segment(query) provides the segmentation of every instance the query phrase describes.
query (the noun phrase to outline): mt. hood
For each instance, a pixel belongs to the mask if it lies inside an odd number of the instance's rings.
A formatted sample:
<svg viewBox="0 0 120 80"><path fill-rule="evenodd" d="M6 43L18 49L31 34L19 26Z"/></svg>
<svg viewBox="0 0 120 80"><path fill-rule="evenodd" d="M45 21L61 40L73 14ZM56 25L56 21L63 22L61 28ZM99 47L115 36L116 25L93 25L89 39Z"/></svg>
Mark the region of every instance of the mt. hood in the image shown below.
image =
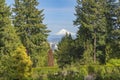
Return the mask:
<svg viewBox="0 0 120 80"><path fill-rule="evenodd" d="M65 29L61 29L60 31L55 34L58 35L64 35L69 34L74 35L75 33L70 32Z"/></svg>

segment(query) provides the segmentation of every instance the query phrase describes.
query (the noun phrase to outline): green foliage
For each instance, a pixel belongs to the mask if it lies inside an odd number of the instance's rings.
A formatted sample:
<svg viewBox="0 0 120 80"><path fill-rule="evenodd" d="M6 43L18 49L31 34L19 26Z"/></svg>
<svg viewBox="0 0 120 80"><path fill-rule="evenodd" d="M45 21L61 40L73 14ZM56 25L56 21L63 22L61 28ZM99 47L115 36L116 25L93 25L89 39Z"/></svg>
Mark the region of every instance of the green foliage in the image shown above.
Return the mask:
<svg viewBox="0 0 120 80"><path fill-rule="evenodd" d="M10 75L13 77L14 80L15 78L21 80L19 79L23 80L21 79L26 79L31 76L32 63L29 56L27 55L26 50L23 46L21 46L16 49L18 50L15 50L15 51L11 57L11 59L12 57L11 62L12 60L11 65L12 70L13 68L12 72L13 74Z"/></svg>
<svg viewBox="0 0 120 80"><path fill-rule="evenodd" d="M120 13L119 15L120 11L120 6L118 5L120 1L119 1L117 4L115 0L109 0L108 5L107 9L108 7L108 12L106 13L107 23L108 27L107 25L108 31L108 37L107 42L110 46L112 52L109 54L110 59L111 58L120 58L120 53L119 55L120 51L119 48L120 50L120 43L119 45L120 41L120 35L119 37L120 33Z"/></svg>
<svg viewBox="0 0 120 80"><path fill-rule="evenodd" d="M9 54L16 49L16 46L17 48L20 44L20 42L18 36L17 36L14 28L11 24L11 22L9 18L10 16L10 11L9 7L5 4L5 0L1 0L0 3L0 57L5 54Z"/></svg>
<svg viewBox="0 0 120 80"><path fill-rule="evenodd" d="M46 26L43 22L44 17L43 10L38 10L37 8L38 4L39 4L37 0L15 0L13 11L15 15L13 17L13 22L14 28L11 24L10 15L11 15L10 8L5 4L5 0L0 0L0 80L82 80L84 79L88 76L92 76L96 80L120 80L120 45L120 5L119 7L118 3L113 3L116 1L114 0L77 0L78 5L76 7L76 12L75 17L76 15L76 19L73 24L79 26L79 29L77 33L77 39L73 40L71 35L66 34L66 36L62 38L61 42L58 44L58 48L55 52L55 54L56 60L60 69L57 67L43 67L47 65L47 55L49 47L49 45L47 41L48 31ZM106 63L106 65L97 65L97 62L102 64ZM37 68L32 68L32 67L36 67ZM33 66L32 64L33 61Z"/></svg>
<svg viewBox="0 0 120 80"><path fill-rule="evenodd" d="M108 79L115 80L119 80L120 79L119 74L120 76L120 66L115 66L113 65L109 66L111 65L107 65L103 66L98 66L97 71L96 80L110 80Z"/></svg>
<svg viewBox="0 0 120 80"><path fill-rule="evenodd" d="M54 74L48 74L48 80L84 80L86 76L87 77L89 75L94 76L92 77L96 80L110 80L108 79L115 80L119 80L120 78L119 74L120 76L120 66L118 66L110 65L112 66L108 65L80 65L78 69L77 67L77 71L73 69L68 69L60 71Z"/></svg>
<svg viewBox="0 0 120 80"><path fill-rule="evenodd" d="M1 74L0 79L3 80L12 80L17 78L18 79L22 79L22 80L30 75L30 72L29 71L31 63L27 61L30 61L30 58L27 57L29 56L27 56L25 48L21 47L20 48L21 43L18 36L16 35L16 31L14 27L11 24L11 20L9 19L10 15L10 10L8 6L6 6L5 1L6 0L1 0L0 3L0 24L1 22L0 27L0 76ZM27 64L28 63L30 64Z"/></svg>
<svg viewBox="0 0 120 80"><path fill-rule="evenodd" d="M74 51L73 53L74 49L73 51L73 43L74 45L71 35L65 34L67 35L63 37L61 41L58 45L58 49L55 51L57 62L60 68L61 67L62 68L69 64L70 65L73 60Z"/></svg>
<svg viewBox="0 0 120 80"><path fill-rule="evenodd" d="M80 59L80 64L93 64L93 58L90 56L92 56L91 53L92 55L92 50L93 46L92 45L88 45L89 48L85 50L84 49L84 54L82 55L82 59Z"/></svg>
<svg viewBox="0 0 120 80"><path fill-rule="evenodd" d="M48 80L83 80L84 78L81 79L78 73L77 73L73 71L67 71L67 72L66 76L64 73L60 72L59 72L56 74L49 74L48 76Z"/></svg>
<svg viewBox="0 0 120 80"><path fill-rule="evenodd" d="M15 2L13 10L14 14L15 14L13 18L14 18L14 19L13 23L17 30L17 34L19 35L22 42L25 47L26 47L27 51L27 52L31 57L33 63L33 67L40 66L42 65L38 65L38 61L39 62L43 60L39 60L41 59L35 56L41 56L41 55L43 52L45 57L46 56L48 51L49 46L48 48L47 38L49 30L48 32L46 25L43 24L44 15L42 14L43 10L38 10L37 8L38 4L39 4L37 0L15 0Z"/></svg>
<svg viewBox="0 0 120 80"><path fill-rule="evenodd" d="M105 48L106 42L107 30L106 26L107 28L107 23L106 18L104 13L106 12L106 0L97 0L99 1L93 0L77 0L78 5L77 5L75 9L76 9L76 15L75 13L76 19L74 22L74 26L75 25L79 26L79 29L77 34L77 38L80 44L84 49L83 54L83 59L85 63L86 60L86 63L90 60L90 61L92 64L94 60L94 64L95 63L100 59L101 64L102 63L105 63ZM87 62L86 59L87 59L88 59ZM85 56L88 55L90 56ZM92 62L91 59L93 60Z"/></svg>
<svg viewBox="0 0 120 80"><path fill-rule="evenodd" d="M110 59L107 64L108 65L120 66L120 59Z"/></svg>
<svg viewBox="0 0 120 80"><path fill-rule="evenodd" d="M80 66L79 70L80 80L83 80L86 75L88 74L87 67L85 65L84 67Z"/></svg>
<svg viewBox="0 0 120 80"><path fill-rule="evenodd" d="M31 75L32 63L29 56L27 55L26 50L23 46L18 47L10 56L5 55L3 56L2 57L2 62L1 60L2 65L0 69L1 71L2 69L1 73L3 78L9 80L17 79L20 80L24 80L28 79Z"/></svg>
<svg viewBox="0 0 120 80"><path fill-rule="evenodd" d="M47 79L47 74L53 74L58 72L59 70L59 68L57 67L36 67L38 68L33 68L32 72L33 70L32 75L32 79L35 80L42 80L40 79L45 80L46 77Z"/></svg>

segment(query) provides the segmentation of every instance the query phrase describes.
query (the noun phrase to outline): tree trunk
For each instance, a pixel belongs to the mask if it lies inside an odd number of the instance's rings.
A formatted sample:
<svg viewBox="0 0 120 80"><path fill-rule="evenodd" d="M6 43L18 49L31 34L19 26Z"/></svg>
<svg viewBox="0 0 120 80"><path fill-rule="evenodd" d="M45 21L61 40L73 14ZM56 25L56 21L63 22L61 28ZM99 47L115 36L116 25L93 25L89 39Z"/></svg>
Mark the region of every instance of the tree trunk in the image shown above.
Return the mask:
<svg viewBox="0 0 120 80"><path fill-rule="evenodd" d="M95 30L94 41L94 51L93 52L94 58L93 59L95 64L96 62L96 32Z"/></svg>

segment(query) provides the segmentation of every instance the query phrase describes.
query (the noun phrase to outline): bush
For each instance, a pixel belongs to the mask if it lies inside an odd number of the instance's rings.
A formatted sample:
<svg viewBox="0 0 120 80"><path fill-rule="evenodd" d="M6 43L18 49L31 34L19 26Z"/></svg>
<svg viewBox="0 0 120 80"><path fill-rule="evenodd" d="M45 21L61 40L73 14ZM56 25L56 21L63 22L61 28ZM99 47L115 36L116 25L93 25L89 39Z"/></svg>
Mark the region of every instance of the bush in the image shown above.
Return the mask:
<svg viewBox="0 0 120 80"><path fill-rule="evenodd" d="M60 70L56 67L36 67L38 68L34 68L32 69L33 73L32 76L33 80L46 80L47 76L47 74L50 74L48 73L52 74L58 72Z"/></svg>
<svg viewBox="0 0 120 80"><path fill-rule="evenodd" d="M113 65L109 66L111 65L106 65L104 66L99 66L98 70L97 71L96 80L120 80L120 66L115 66Z"/></svg>
<svg viewBox="0 0 120 80"><path fill-rule="evenodd" d="M81 77L78 72L74 72L74 71L67 71L65 74L64 72L59 72L57 74L48 74L48 80L83 80L83 79L80 79L80 77ZM67 73L67 74L66 74Z"/></svg>
<svg viewBox="0 0 120 80"><path fill-rule="evenodd" d="M95 77L95 80L120 80L120 75L119 77L120 73L120 66L108 65L80 65L80 66L76 68L74 67L65 68L64 70L60 70L57 68L53 67L49 67L37 68L33 69L33 73L34 77L33 80L84 80L84 79L87 75L91 75L92 73L94 79Z"/></svg>
<svg viewBox="0 0 120 80"><path fill-rule="evenodd" d="M87 70L87 66L83 66L85 67L81 66L80 65L79 69L72 66L72 67L67 68L58 72L54 74L49 73L48 76L48 80L84 80L84 75L85 77L88 73Z"/></svg>
<svg viewBox="0 0 120 80"><path fill-rule="evenodd" d="M120 66L120 59L110 59L107 64L108 65Z"/></svg>

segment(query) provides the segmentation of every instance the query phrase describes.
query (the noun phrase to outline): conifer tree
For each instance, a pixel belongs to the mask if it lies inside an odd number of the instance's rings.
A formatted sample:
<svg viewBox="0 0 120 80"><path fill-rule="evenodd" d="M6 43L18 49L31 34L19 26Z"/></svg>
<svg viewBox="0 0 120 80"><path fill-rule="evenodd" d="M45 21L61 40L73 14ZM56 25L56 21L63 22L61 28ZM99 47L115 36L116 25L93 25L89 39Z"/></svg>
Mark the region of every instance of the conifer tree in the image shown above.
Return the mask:
<svg viewBox="0 0 120 80"><path fill-rule="evenodd" d="M109 58L119 58L120 57L119 52L120 54L119 50L120 52L119 48L120 50L120 43L119 45L120 38L119 34L120 36L120 26L119 28L120 24L120 20L119 22L120 17L119 12L120 14L120 4L119 6L120 1L118 2L115 1L117 0L108 0L108 4L107 8L108 10L106 15L107 21L107 25L108 31L107 35L108 33L107 40L107 47L106 51L108 55L109 53Z"/></svg>
<svg viewBox="0 0 120 80"><path fill-rule="evenodd" d="M44 55L47 55L48 46L47 41L48 32L47 28L45 24L43 24L44 15L42 14L43 10L38 10L37 8L38 4L39 4L37 0L15 0L15 2L14 6L13 11L15 15L14 16L14 22L13 20L14 26L15 26L17 30L17 34L19 35L22 42L25 47L26 47L28 55L30 55L33 62L33 66L35 67L36 66L38 62L43 61L39 59L42 53L44 53ZM36 57L37 56L39 57Z"/></svg>
<svg viewBox="0 0 120 80"><path fill-rule="evenodd" d="M73 59L73 54L74 56L73 51L74 50L72 44L73 46L73 40L71 36L71 35L66 34L66 36L64 36L58 45L58 49L55 51L57 60L57 62L60 68L62 68L66 66L66 65L70 65Z"/></svg>
<svg viewBox="0 0 120 80"><path fill-rule="evenodd" d="M113 10L114 16L110 16L113 17L115 18L112 26L111 37L112 43L111 47L112 45L112 49L113 51L111 57L116 58L120 58L120 0L119 1L118 3L114 3L114 7L115 6L113 9L115 10Z"/></svg>
<svg viewBox="0 0 120 80"><path fill-rule="evenodd" d="M26 72L23 71L22 73L23 75L19 74L21 75L22 78L24 74L25 72L26 76L32 71L27 70L32 68L30 68L31 64L31 63L29 64L29 68L27 64L28 62L31 62L29 58L25 58L28 57L23 55L26 55L27 55L26 50L25 51L23 48L23 52L18 53L20 52L16 51L18 47L21 48L20 45L22 45L20 39L19 41L19 37L18 37L14 28L11 23L10 17L11 13L10 12L10 8L5 4L5 0L0 0L0 80L12 80L15 79L15 74L18 75L19 73L15 70L17 69L15 68L20 69L19 67L22 67L22 69L27 71L27 75ZM20 55L22 55L24 56L21 61L17 60L20 56L21 57ZM14 58L13 55L16 55L18 56L18 58L15 56ZM27 67L25 66L24 68L23 65L27 65ZM11 79L11 77L14 77L14 78ZM20 50L21 52L22 50L22 49ZM20 77L19 80L21 80ZM16 60L14 60L15 58ZM15 65L16 67L14 67ZM12 75L13 73L14 75ZM17 65L18 64L20 65Z"/></svg>
<svg viewBox="0 0 120 80"><path fill-rule="evenodd" d="M16 46L17 48L20 44L20 42L18 36L17 37L14 27L11 25L10 14L11 16L10 9L5 3L5 0L0 0L0 58L1 56L7 54L5 55L9 54L16 49Z"/></svg>
<svg viewBox="0 0 120 80"><path fill-rule="evenodd" d="M102 61L104 64L105 60L105 49L106 43L107 29L106 25L107 25L105 14L104 14L106 10L106 0L77 0L78 5L76 7L76 12L75 17L76 15L76 20L74 22L75 25L79 26L79 29L77 34L77 38L80 44L79 45L83 46L84 50L83 54L83 59L89 59L86 61L90 61L90 59L92 64L92 62L96 63L97 59L97 57L101 57L103 58ZM84 56L85 55L91 55L89 56Z"/></svg>

